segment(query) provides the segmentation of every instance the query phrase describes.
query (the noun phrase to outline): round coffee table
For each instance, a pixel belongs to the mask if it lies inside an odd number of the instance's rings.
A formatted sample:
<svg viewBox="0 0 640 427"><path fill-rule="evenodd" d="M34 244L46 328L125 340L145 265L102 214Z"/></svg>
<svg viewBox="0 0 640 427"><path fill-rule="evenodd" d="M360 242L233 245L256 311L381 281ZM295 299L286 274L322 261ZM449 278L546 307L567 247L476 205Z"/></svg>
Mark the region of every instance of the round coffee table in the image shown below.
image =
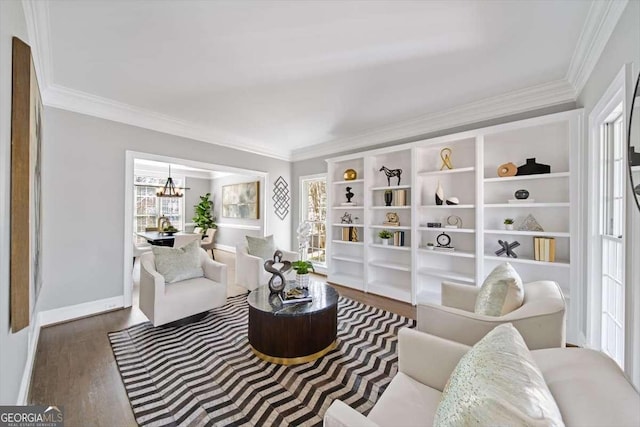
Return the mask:
<svg viewBox="0 0 640 427"><path fill-rule="evenodd" d="M321 282L312 282L309 286L309 292L312 296L312 301L304 303L283 304L278 294L271 294L268 286L261 287L251 292L248 297L249 311L248 340L254 354L263 360L273 363L288 365L305 363L323 356L336 347L338 293L331 287ZM294 283L290 282L286 289L294 287Z"/></svg>

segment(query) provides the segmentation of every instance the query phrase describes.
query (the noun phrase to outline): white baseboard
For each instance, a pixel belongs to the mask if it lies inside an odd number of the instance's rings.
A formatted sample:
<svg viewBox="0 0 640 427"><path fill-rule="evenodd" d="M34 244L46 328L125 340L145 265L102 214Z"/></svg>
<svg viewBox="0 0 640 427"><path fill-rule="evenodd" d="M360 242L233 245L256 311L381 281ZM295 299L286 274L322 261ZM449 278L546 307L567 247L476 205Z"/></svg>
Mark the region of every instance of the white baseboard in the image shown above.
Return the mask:
<svg viewBox="0 0 640 427"><path fill-rule="evenodd" d="M123 307L124 305L124 296L118 296L110 298L44 311L38 312L34 317L34 322L32 328L29 333L27 357L18 395L17 400L17 405L24 405L28 404L28 395L32 378L34 362L41 328L50 325L93 315Z"/></svg>
<svg viewBox="0 0 640 427"><path fill-rule="evenodd" d="M32 374L41 326L40 321L40 313L37 313L34 317L34 322L29 332L28 341L27 356L22 378L21 381L16 404L21 405L28 405L28 395L30 387Z"/></svg>
<svg viewBox="0 0 640 427"><path fill-rule="evenodd" d="M124 298L121 294L120 296L79 304L41 312L38 314L41 316L40 323L42 327L81 318L124 307Z"/></svg>
<svg viewBox="0 0 640 427"><path fill-rule="evenodd" d="M231 246L219 244L214 244L215 248L220 250L229 252L234 253L236 252L236 250L235 246Z"/></svg>

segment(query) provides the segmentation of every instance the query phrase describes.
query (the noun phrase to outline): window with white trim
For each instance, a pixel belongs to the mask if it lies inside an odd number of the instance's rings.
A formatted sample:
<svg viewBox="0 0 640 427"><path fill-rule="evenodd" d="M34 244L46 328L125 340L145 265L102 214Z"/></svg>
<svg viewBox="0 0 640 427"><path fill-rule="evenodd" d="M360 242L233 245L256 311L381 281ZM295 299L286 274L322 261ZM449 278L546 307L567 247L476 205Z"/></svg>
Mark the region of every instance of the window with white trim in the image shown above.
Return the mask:
<svg viewBox="0 0 640 427"><path fill-rule="evenodd" d="M180 230L184 230L184 197L175 198L173 197L157 197L156 192L165 184L167 177L152 176L148 175L134 175L134 232L143 232L148 227L156 227L158 218L163 215L167 217L173 226ZM179 177L173 176L173 181L177 187L184 187L184 177Z"/></svg>
<svg viewBox="0 0 640 427"><path fill-rule="evenodd" d="M300 210L301 214L301 221L306 221L310 223L311 227L311 233L307 255L307 259L313 263L322 267L326 266L326 215L327 207L326 174L303 177L300 178L301 186Z"/></svg>

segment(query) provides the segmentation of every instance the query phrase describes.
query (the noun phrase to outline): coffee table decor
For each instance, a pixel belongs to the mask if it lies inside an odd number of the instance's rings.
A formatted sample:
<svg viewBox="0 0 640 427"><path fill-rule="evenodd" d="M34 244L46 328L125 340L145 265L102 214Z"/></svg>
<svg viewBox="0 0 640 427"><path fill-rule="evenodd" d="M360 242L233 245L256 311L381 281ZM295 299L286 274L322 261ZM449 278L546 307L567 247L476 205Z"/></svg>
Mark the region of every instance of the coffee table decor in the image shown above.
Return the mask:
<svg viewBox="0 0 640 427"><path fill-rule="evenodd" d="M273 274L268 283L269 288L272 293L280 293L284 288L286 284L284 273L291 269L291 262L286 260L282 261L283 254L280 250L276 250L272 260L267 260L264 264L264 269L268 272ZM282 264L282 266L278 269L274 267L274 264Z"/></svg>
<svg viewBox="0 0 640 427"><path fill-rule="evenodd" d="M148 321L109 335L116 362L137 423L142 426L175 425L315 426L321 426L324 414L334 399L339 399L363 414L368 414L397 371L397 333L401 327L416 327L413 320L342 297L338 301L337 347L320 359L305 364L288 366L269 363L253 355L247 338L248 322L248 307L246 294L229 298L225 306L212 310L200 321L174 328L154 328Z"/></svg>

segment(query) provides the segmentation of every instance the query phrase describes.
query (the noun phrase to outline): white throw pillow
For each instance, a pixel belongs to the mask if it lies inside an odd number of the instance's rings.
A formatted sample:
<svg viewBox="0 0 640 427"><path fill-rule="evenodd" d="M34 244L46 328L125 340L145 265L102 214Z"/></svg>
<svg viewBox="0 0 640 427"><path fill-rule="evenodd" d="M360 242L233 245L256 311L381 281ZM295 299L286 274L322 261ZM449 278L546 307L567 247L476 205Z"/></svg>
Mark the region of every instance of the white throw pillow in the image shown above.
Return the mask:
<svg viewBox="0 0 640 427"><path fill-rule="evenodd" d="M272 259L273 256L276 249L275 246L273 235L262 238L258 237L245 236L247 240L247 249L249 254L255 256L262 258L264 260Z"/></svg>
<svg viewBox="0 0 640 427"><path fill-rule="evenodd" d="M156 271L165 278L165 283L172 283L198 277L202 277L204 274L201 264L200 253L200 242L196 240L186 245L179 248L153 246L152 250L155 260Z"/></svg>
<svg viewBox="0 0 640 427"><path fill-rule="evenodd" d="M502 316L522 306L524 295L523 283L519 275L510 263L506 262L497 266L485 279L477 296L474 313L492 316Z"/></svg>
<svg viewBox="0 0 640 427"><path fill-rule="evenodd" d="M519 332L510 324L504 324L496 327L466 353L455 368L445 388L434 418L434 426L442 427L479 426L564 426L560 412L555 401Z"/></svg>

